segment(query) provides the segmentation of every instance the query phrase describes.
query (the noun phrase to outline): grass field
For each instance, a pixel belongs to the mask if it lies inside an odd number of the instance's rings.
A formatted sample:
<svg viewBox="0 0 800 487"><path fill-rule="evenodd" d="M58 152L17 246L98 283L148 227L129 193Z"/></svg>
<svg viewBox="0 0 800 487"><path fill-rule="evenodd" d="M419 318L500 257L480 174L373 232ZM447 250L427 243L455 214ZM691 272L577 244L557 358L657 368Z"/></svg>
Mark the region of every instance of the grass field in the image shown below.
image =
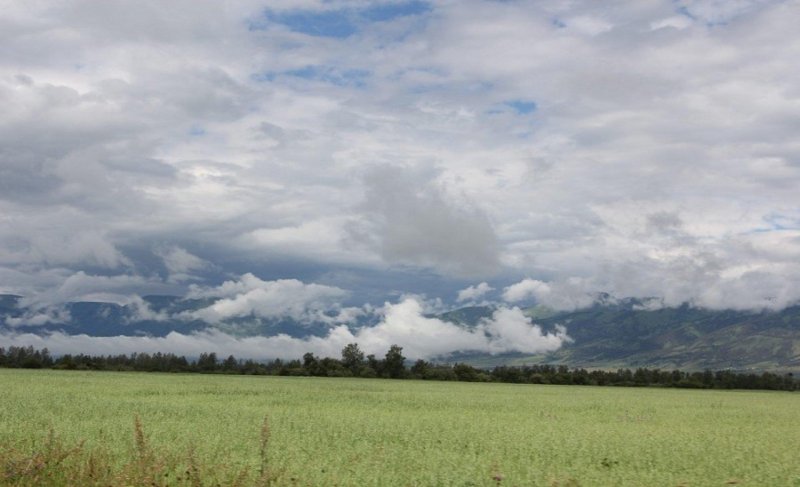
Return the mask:
<svg viewBox="0 0 800 487"><path fill-rule="evenodd" d="M76 481L58 474L60 469L73 475L94 475L98 485L151 483L175 485L252 484L335 486L680 486L800 486L800 394L788 393L616 388L375 380L8 370L0 370L0 444L4 484L45 484L48 470L54 484ZM141 475L142 462L150 462L158 477ZM30 467L49 454L61 463ZM134 424L137 416L141 423L138 440ZM258 477L264 459L268 475ZM266 416L270 431L261 431Z"/></svg>

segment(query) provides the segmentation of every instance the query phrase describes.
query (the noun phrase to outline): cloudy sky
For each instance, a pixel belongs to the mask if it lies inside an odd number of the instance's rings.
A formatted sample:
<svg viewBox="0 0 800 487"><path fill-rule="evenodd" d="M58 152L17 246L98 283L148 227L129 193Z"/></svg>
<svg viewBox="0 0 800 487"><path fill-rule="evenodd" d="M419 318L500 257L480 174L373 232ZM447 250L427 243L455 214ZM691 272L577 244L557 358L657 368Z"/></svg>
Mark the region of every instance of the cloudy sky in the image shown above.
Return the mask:
<svg viewBox="0 0 800 487"><path fill-rule="evenodd" d="M711 308L780 308L800 300L800 2L795 0L579 1L248 1L76 2L0 1L0 292L19 294L44 307L73 300L132 302L145 293L221 297L221 301L202 312L209 321L248 312L298 314L334 307L340 313L360 313L370 304L384 309L384 327L403 310L421 317L424 309L487 302L525 305L536 302L566 309L589 305L598 293L650 299L654 306L688 304Z"/></svg>

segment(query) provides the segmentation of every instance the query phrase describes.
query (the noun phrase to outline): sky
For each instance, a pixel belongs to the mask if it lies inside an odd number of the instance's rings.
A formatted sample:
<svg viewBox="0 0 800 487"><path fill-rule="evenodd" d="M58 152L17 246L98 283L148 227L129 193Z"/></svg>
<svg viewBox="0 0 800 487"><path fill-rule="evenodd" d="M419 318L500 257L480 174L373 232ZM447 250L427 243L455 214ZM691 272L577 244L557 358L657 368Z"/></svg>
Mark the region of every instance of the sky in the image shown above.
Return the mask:
<svg viewBox="0 0 800 487"><path fill-rule="evenodd" d="M12 293L43 309L76 300L132 302L147 294L215 294L249 310L270 308L269 293L295 296L287 310L344 309L419 305L421 311L492 302L511 309L536 303L564 310L588 306L599 297L644 299L649 307L689 305L713 309L779 309L800 301L800 31L800 2L793 0L646 0L634 2L550 1L198 1L0 1L0 293Z"/></svg>

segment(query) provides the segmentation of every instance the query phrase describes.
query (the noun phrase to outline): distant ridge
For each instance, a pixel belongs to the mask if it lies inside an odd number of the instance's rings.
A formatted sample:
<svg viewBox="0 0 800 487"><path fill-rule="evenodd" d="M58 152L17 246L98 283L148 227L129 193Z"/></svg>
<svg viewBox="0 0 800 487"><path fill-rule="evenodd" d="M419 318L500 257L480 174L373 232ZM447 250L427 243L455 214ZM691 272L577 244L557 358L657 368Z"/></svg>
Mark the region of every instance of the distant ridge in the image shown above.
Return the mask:
<svg viewBox="0 0 800 487"><path fill-rule="evenodd" d="M566 312L557 312L543 308L530 308L525 311L538 324L547 330L558 324L565 325L573 342L550 354L532 356L516 353L505 354L498 356L464 354L458 358L476 365L519 364L547 363L592 368L639 367L677 368L685 370L719 369L800 371L800 306L793 306L780 311L756 311L710 310L685 306L651 310L641 309L641 303L634 299L615 304L600 304L584 309ZM479 312L474 310L462 315L457 312L446 313L443 317L472 326L469 318L479 316Z"/></svg>

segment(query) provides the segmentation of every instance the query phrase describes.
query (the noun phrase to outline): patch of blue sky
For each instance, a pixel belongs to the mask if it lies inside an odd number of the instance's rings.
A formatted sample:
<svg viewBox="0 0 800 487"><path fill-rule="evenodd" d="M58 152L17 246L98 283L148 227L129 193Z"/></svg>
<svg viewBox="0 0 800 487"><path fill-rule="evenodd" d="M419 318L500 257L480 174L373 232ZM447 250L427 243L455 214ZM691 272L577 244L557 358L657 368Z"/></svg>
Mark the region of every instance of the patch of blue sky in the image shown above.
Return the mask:
<svg viewBox="0 0 800 487"><path fill-rule="evenodd" d="M566 23L560 19L556 17L555 17L551 20L551 24L556 27L560 29L562 29L567 27Z"/></svg>
<svg viewBox="0 0 800 487"><path fill-rule="evenodd" d="M264 30L272 23L284 25L293 31L312 36L344 39L358 33L365 23L390 21L396 18L423 14L433 9L428 2L416 0L404 2L390 2L380 3L363 8L347 8L318 11L312 10L266 11L263 20L254 21L249 24L250 30Z"/></svg>
<svg viewBox="0 0 800 487"><path fill-rule="evenodd" d="M693 14L691 12L688 8L687 6L680 6L674 11L680 15L682 15L692 20L697 20L697 17Z"/></svg>
<svg viewBox="0 0 800 487"><path fill-rule="evenodd" d="M361 15L364 19L377 22L394 20L396 18L423 14L432 10L432 6L428 2L420 1L410 1L408 2L389 2L375 5L367 8L361 11Z"/></svg>
<svg viewBox="0 0 800 487"><path fill-rule="evenodd" d="M190 127L189 131L189 135L195 137L199 137L204 135L208 132L202 127L198 125L194 125Z"/></svg>
<svg viewBox="0 0 800 487"><path fill-rule="evenodd" d="M392 80L399 80L420 75L424 77L443 78L447 76L447 71L438 67L417 66L417 67L406 68L400 69L388 75L388 78Z"/></svg>
<svg viewBox="0 0 800 487"><path fill-rule="evenodd" d="M537 108L537 104L532 101L520 99L513 100L508 100L503 103L510 108L515 112L520 115L527 115L533 113Z"/></svg>
<svg viewBox="0 0 800 487"><path fill-rule="evenodd" d="M792 231L800 230L800 220L779 214L771 214L764 217L765 226L756 228L746 233L762 233L769 232Z"/></svg>
<svg viewBox="0 0 800 487"><path fill-rule="evenodd" d="M278 72L269 72L252 75L252 78L257 81L274 81L280 77L290 77L299 78L312 81L318 81L332 84L337 86L363 88L366 84L368 79L371 75L370 71L358 69L340 69L328 66L320 65L309 65L301 68Z"/></svg>
<svg viewBox="0 0 800 487"><path fill-rule="evenodd" d="M440 92L449 96L454 95L460 95L472 97L480 97L489 94L494 86L492 83L485 82L471 83L455 83L448 79L443 74L441 79L432 78L428 81L424 82L412 82L407 84L406 92L413 94L419 94Z"/></svg>
<svg viewBox="0 0 800 487"><path fill-rule="evenodd" d="M345 38L355 34L358 29L356 21L353 16L352 11L347 9L320 11L310 11L298 10L286 12L277 12L267 11L266 16L268 21L284 25L293 31L313 36L322 37Z"/></svg>
<svg viewBox="0 0 800 487"><path fill-rule="evenodd" d="M403 90L409 94L418 95L431 94L452 95L455 93L461 93L463 92L458 90L458 87L445 81L430 81L430 82L407 84ZM474 94L470 93L470 97Z"/></svg>
<svg viewBox="0 0 800 487"><path fill-rule="evenodd" d="M683 5L675 9L675 13L682 15L687 18L693 22L705 22L706 27L718 27L728 25L728 19L722 16L715 18L703 18L695 14L687 6Z"/></svg>
<svg viewBox="0 0 800 487"><path fill-rule="evenodd" d="M279 73L271 71L267 71L269 72L255 73L251 74L250 77L253 81L260 82L270 82L275 80Z"/></svg>
<svg viewBox="0 0 800 487"><path fill-rule="evenodd" d="M765 222L769 225L772 230L796 230L800 228L800 222L798 219L782 214L771 214L764 218Z"/></svg>

